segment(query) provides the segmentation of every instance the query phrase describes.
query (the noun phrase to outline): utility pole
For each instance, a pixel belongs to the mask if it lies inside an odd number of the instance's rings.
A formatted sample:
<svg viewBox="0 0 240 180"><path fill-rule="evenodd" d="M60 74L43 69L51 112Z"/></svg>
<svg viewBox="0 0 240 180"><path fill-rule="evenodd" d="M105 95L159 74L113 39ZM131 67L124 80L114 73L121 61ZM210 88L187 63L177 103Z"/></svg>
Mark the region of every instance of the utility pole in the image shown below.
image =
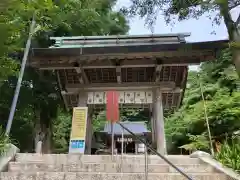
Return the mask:
<svg viewBox="0 0 240 180"><path fill-rule="evenodd" d="M32 19L29 32L28 39L25 47L23 59L22 57L21 69L20 70L18 79L14 95L10 111L8 119L8 122L6 128L5 135L8 136L10 132L14 116L18 99L21 87L21 85L24 73L27 60L29 52L31 45L32 36L35 28L36 23L35 18L35 13L32 18Z"/></svg>

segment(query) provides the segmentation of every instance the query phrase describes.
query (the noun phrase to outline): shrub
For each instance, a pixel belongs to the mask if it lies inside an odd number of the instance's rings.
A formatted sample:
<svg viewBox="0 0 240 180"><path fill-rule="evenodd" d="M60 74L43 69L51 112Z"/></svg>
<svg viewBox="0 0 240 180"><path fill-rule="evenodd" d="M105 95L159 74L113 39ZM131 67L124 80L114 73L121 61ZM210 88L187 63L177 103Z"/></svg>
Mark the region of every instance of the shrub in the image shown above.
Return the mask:
<svg viewBox="0 0 240 180"><path fill-rule="evenodd" d="M216 153L215 158L224 165L235 170L235 171L240 172L240 146L239 142L233 141L231 144L226 142L220 146L219 152Z"/></svg>
<svg viewBox="0 0 240 180"><path fill-rule="evenodd" d="M4 153L6 152L7 148L7 144L11 143L10 142L10 139L6 136L5 135L1 126L0 127L0 156Z"/></svg>

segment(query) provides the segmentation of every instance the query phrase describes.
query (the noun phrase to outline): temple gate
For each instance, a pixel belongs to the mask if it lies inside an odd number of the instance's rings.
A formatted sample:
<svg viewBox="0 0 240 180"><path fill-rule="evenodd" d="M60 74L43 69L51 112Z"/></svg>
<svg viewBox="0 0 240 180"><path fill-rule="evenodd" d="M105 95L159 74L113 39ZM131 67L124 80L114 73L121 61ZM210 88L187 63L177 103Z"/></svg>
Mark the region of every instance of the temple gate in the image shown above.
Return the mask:
<svg viewBox="0 0 240 180"><path fill-rule="evenodd" d="M193 65L205 61L212 60L215 58L217 50L224 48L225 41L200 42L196 43L187 43L184 38L191 35L187 33L181 34L152 35L144 36L103 36L97 37L93 36L83 37L53 37L52 40L55 40L55 44L49 48L34 48L30 57L30 65L43 71L50 70L54 70L56 74L66 108L79 107L88 107L86 134L86 148L85 153L89 155L91 151L92 129L92 114L97 111L101 111L105 109L106 99L106 91L111 90L119 91L119 106L124 109L126 108L147 109L151 112L152 138L156 145L157 151L163 154L167 154L164 127L164 111L171 109L175 109L179 107L183 98L188 72L188 65Z"/></svg>

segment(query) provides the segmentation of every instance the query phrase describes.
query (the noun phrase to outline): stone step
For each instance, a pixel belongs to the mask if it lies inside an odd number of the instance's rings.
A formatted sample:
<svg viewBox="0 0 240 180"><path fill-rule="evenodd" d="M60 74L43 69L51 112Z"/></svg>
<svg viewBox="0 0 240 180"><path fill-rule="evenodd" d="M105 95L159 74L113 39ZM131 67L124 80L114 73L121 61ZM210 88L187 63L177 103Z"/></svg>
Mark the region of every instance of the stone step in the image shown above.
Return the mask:
<svg viewBox="0 0 240 180"><path fill-rule="evenodd" d="M35 173L31 172L25 173L9 172L4 173L6 172L0 174L0 180L145 180L145 174L143 173L86 173L60 172L46 172L48 173L40 172ZM148 176L148 180L186 180L186 178L181 175L182 174L176 173L163 173L159 174L155 173L149 173ZM212 173L190 173L189 176L194 180L227 180L226 176L222 174Z"/></svg>
<svg viewBox="0 0 240 180"><path fill-rule="evenodd" d="M143 164L122 164L124 165L114 163L102 164L53 164L39 163L26 163L14 162L10 162L9 165L8 171L13 172L20 172L24 171L29 172L96 172L117 173L121 173L119 172L128 173L141 173L145 172L145 165ZM213 167L206 165L200 165L192 164L194 165L188 164L190 165L178 165L178 168L185 172L194 173L217 172ZM160 164L150 164L152 165L148 165L148 172L153 173L160 173L177 172L176 170L168 165Z"/></svg>
<svg viewBox="0 0 240 180"><path fill-rule="evenodd" d="M117 162L121 161L121 155L114 156L112 160L111 155L89 155L67 154L42 154L44 155L39 154L21 153L16 155L16 161L19 162L43 162L57 164L81 163L108 163ZM168 155L170 156L165 156L174 164L201 164L201 161L197 158L191 158L188 156L176 156ZM145 159L144 155L124 155L122 161L124 162L122 163L140 164L144 164L145 160ZM148 155L148 163L151 164L167 164L164 160L159 157L154 155L150 155L149 157Z"/></svg>

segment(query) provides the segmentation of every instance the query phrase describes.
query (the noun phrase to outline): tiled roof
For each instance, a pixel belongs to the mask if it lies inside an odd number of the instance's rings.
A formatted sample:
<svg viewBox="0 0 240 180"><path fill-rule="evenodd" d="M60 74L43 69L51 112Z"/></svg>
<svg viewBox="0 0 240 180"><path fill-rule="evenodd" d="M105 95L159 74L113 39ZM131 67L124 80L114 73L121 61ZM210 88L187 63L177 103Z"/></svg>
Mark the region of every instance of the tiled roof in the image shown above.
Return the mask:
<svg viewBox="0 0 240 180"><path fill-rule="evenodd" d="M149 132L147 129L145 122L122 122L123 125L135 134L141 134ZM115 123L113 127L114 129L114 134L119 135L123 134L122 133L122 129L120 125ZM104 132L110 134L111 134L111 123L106 123L104 129L103 133ZM129 134L125 129L124 131L124 135L128 135Z"/></svg>

